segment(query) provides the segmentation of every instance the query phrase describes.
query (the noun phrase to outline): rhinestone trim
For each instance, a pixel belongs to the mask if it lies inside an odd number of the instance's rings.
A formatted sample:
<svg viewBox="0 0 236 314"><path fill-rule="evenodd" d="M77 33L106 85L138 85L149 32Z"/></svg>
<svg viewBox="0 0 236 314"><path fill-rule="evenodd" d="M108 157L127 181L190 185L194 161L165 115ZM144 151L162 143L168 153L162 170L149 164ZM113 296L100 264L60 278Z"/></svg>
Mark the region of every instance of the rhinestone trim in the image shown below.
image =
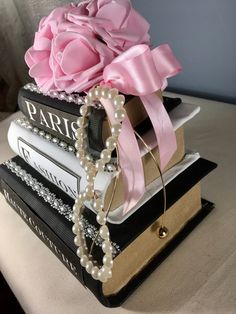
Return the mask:
<svg viewBox="0 0 236 314"><path fill-rule="evenodd" d="M75 147L63 141L62 141L58 138L53 136L49 133L48 133L43 130L33 126L26 117L23 117L16 120L15 121L18 125L42 137L48 141L56 145L66 151L74 154L75 156L76 152Z"/></svg>
<svg viewBox="0 0 236 314"><path fill-rule="evenodd" d="M52 91L46 92L48 93L43 93L39 88L38 86L33 83L29 83L22 87L26 90L30 90L31 92L35 92L39 94L42 94L49 97L54 98L61 100L66 101L70 103L74 103L78 105L84 104L84 97L77 94L68 94L64 92Z"/></svg>
<svg viewBox="0 0 236 314"><path fill-rule="evenodd" d="M62 215L69 221L71 221L73 212L71 207L67 204L64 204L62 200L59 198L47 188L40 182L14 162L11 160L7 160L4 164L7 168L24 182L34 191L41 197L43 198L45 202L50 204L51 207L55 209L58 213ZM94 225L90 224L86 218L82 217L83 231L86 237L91 239L93 241L95 238L95 244L101 247L103 240L99 234L97 237L98 229ZM114 257L120 252L120 248L118 244L114 242L111 242L113 249L112 253Z"/></svg>

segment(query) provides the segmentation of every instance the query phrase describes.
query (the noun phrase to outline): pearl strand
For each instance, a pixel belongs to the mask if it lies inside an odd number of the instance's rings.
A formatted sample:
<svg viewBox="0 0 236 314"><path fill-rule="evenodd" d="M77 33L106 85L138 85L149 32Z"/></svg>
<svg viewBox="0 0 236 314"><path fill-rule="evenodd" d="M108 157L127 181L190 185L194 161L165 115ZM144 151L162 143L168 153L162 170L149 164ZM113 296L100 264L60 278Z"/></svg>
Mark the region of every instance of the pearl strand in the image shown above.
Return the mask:
<svg viewBox="0 0 236 314"><path fill-rule="evenodd" d="M93 278L102 282L105 282L112 277L112 269L113 265L112 248L109 230L106 224L107 220L107 214L104 210L104 202L101 196L99 196L95 193L94 186L94 182L98 171L104 171L105 165L110 162L112 151L116 148L119 135L121 131L121 126L125 116L125 110L123 107L125 103L125 96L118 94L118 89L110 88L103 86L98 86L89 90L88 94L84 99L84 105L81 106L80 111L81 117L78 118L77 122L78 128L76 132L77 139L75 143L75 147L77 151L76 155L80 161L80 164L86 172L87 185L84 192L81 192L78 196L73 207L73 215L72 220L74 223L72 230L75 235L74 242L77 247L77 254L80 259L80 263ZM86 129L88 125L88 115L89 117L91 107L95 101L100 101L101 98L110 100L111 104L115 107L115 114L114 112L115 123L111 125L111 136L105 141L106 148L100 153L100 157L94 164L91 160L90 156L86 153ZM96 218L97 221L100 226L99 231L99 236L103 239L102 246L103 253L104 253L102 266L98 267L89 254L85 239L82 233L83 225L81 220L81 216L85 201L93 201L93 206L97 213Z"/></svg>

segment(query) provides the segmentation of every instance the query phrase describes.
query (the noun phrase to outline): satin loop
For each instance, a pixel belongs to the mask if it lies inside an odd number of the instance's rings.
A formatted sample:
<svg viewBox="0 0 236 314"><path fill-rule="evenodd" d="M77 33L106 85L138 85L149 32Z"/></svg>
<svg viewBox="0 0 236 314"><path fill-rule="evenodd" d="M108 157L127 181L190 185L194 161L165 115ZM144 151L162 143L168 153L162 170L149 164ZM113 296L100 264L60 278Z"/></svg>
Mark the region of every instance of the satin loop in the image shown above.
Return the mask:
<svg viewBox="0 0 236 314"><path fill-rule="evenodd" d="M118 89L121 93L134 95L140 97L153 126L159 150L160 160L160 166L162 170L164 169L176 150L177 147L175 133L170 119L160 99L155 92L159 90L163 90L167 85L167 78L175 75L181 71L181 66L173 54L169 46L166 44L158 47L152 50L146 45L137 45L132 47L114 59L110 64L105 67L103 74L104 83L110 86ZM125 200L123 214L125 214L135 206L145 192L145 184L144 173L141 156L137 141L131 124L127 116L126 117L123 124L121 133L118 140L118 146L125 193ZM109 101L101 100L110 120L113 121L114 111Z"/></svg>

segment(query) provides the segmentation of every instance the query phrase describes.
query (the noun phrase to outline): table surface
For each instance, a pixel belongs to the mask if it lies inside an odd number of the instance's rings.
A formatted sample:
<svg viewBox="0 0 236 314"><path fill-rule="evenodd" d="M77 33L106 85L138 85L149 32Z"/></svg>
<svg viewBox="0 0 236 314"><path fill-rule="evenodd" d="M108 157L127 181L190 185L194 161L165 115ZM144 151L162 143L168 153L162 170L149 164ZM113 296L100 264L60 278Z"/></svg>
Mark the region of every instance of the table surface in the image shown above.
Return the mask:
<svg viewBox="0 0 236 314"><path fill-rule="evenodd" d="M158 268L133 294L120 308L108 309L99 304L92 294L82 286L64 266L32 232L16 213L6 203L1 195L0 200L0 269L26 313L43 314L103 313L203 313L236 313L236 158L236 106L228 104L180 95L185 102L201 105L201 113L185 126L186 147L199 151L202 156L218 163L218 168L202 181L202 196L216 203L216 208L178 247ZM18 112L0 123L0 163L14 155L7 144L7 131L10 121L19 115ZM176 94L167 94L173 96Z"/></svg>

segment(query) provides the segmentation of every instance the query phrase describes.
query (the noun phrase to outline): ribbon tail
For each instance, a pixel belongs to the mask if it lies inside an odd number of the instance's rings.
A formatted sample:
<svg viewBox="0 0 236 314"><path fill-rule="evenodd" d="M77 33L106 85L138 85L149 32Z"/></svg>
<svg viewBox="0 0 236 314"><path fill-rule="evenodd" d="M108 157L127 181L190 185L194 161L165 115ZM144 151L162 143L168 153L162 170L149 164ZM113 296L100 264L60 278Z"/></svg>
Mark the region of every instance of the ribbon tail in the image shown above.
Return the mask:
<svg viewBox="0 0 236 314"><path fill-rule="evenodd" d="M122 129L118 139L119 162L121 169L124 188L124 196L123 215L130 211L137 203L143 195L145 191L145 183L143 166L142 162L141 155L136 137L132 125L127 115L122 124ZM114 108L109 100L102 99L101 102L107 114L109 119L112 124L115 122L114 117Z"/></svg>
<svg viewBox="0 0 236 314"><path fill-rule="evenodd" d="M159 150L160 162L160 166L161 170L165 170L164 169L170 160L177 148L176 138L172 123L167 112L166 111L162 102L158 96L154 93L144 96L140 97L146 110L149 117L153 126Z"/></svg>

